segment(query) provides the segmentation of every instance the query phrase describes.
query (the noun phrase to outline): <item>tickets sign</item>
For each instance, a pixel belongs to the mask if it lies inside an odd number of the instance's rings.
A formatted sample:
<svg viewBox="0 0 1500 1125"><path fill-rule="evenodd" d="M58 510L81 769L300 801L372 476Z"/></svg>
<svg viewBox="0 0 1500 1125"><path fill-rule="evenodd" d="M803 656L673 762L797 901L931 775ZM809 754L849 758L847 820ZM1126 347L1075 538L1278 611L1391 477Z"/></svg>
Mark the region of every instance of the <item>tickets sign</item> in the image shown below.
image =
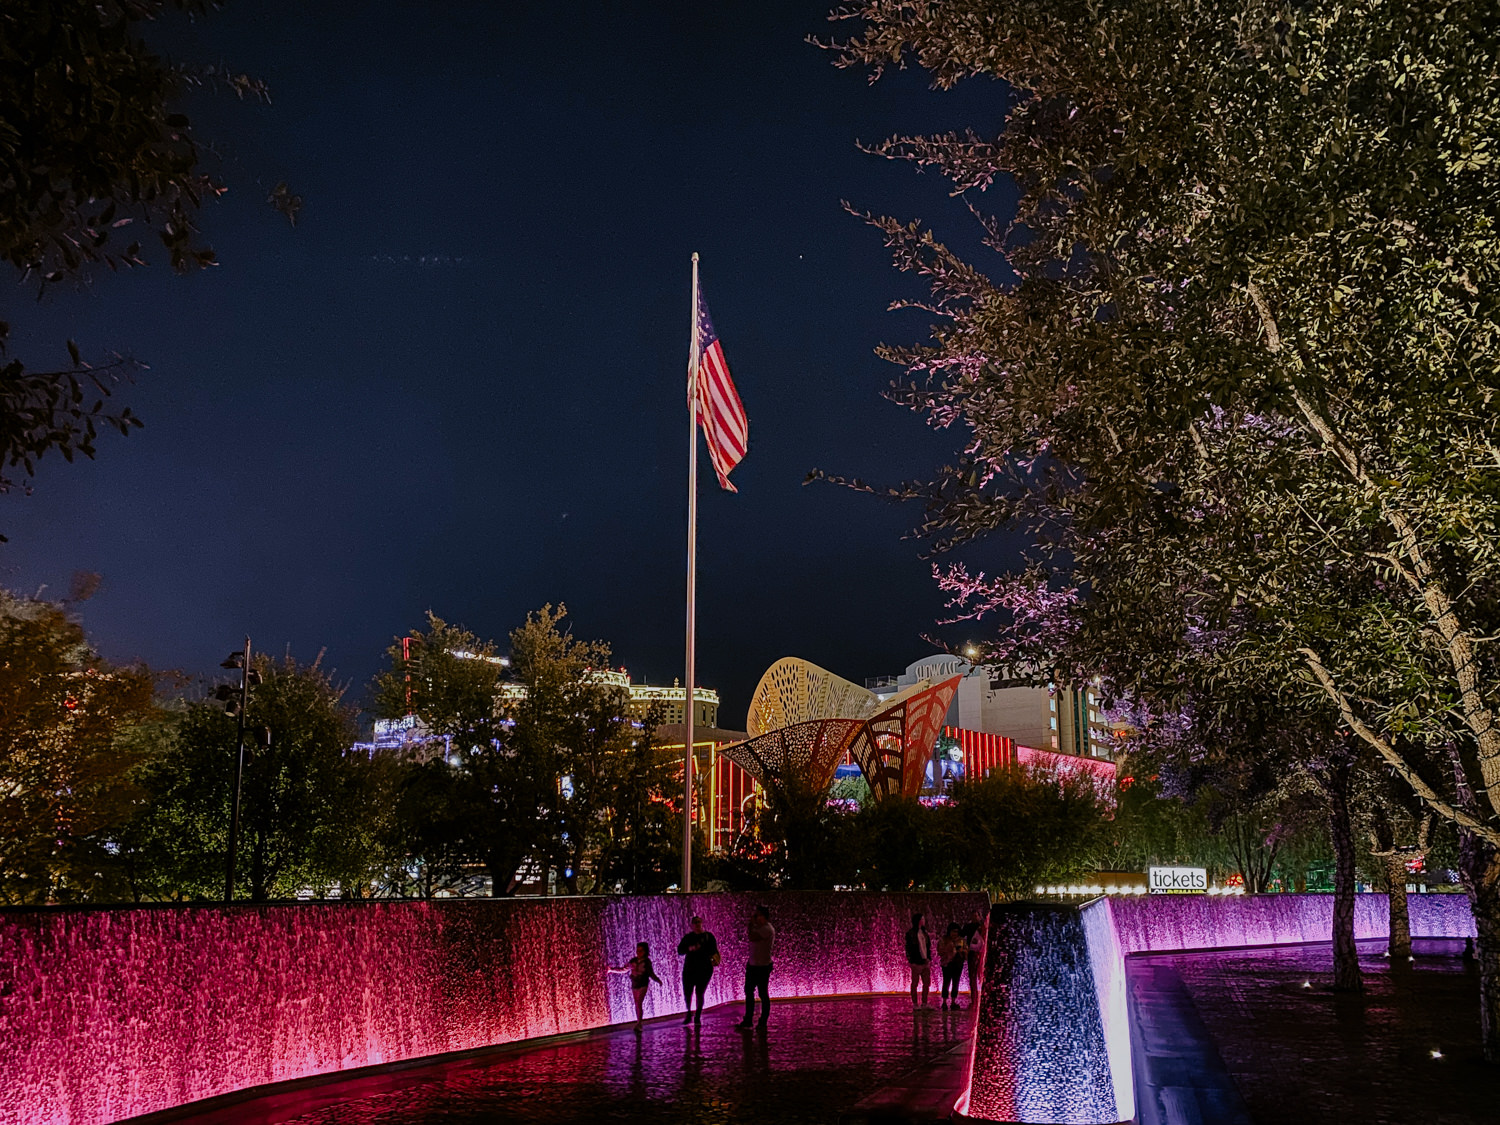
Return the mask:
<svg viewBox="0 0 1500 1125"><path fill-rule="evenodd" d="M1148 869L1148 889L1150 894L1181 894L1208 893L1209 883L1206 868L1197 867L1161 867L1153 866Z"/></svg>

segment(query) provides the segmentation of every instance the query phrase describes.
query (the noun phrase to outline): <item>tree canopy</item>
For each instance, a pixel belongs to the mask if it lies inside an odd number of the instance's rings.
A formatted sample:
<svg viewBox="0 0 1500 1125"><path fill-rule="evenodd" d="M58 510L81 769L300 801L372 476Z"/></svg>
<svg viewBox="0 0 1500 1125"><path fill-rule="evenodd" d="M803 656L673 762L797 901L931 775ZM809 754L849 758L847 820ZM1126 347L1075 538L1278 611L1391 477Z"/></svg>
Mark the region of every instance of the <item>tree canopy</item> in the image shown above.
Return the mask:
<svg viewBox="0 0 1500 1125"><path fill-rule="evenodd" d="M153 679L144 669L110 667L88 646L81 627L60 604L24 599L0 590L0 903L34 904L97 893L105 886L104 869L111 866L110 835L133 816L143 796L137 773L150 754L147 748L129 737L131 729L152 716Z"/></svg>
<svg viewBox="0 0 1500 1125"><path fill-rule="evenodd" d="M931 283L932 342L884 351L909 374L891 393L938 425L962 428L962 455L931 480L889 491L926 502L923 529L942 550L1004 528L1028 532L1037 547L1024 574L992 574L955 564L943 576L963 616L994 615L1004 628L987 655L999 661L1056 660L1063 672L1100 674L1113 694L1170 703L1195 678L1181 673L1203 636L1218 638L1213 669L1220 685L1251 684L1289 709L1329 713L1473 843L1465 869L1483 941L1491 1054L1500 1058L1500 734L1496 721L1497 520L1500 515L1497 337L1500 105L1500 34L1490 4L1354 0L1206 5L1186 0L943 0L924 4L872 0L839 13L857 26L837 50L847 66L922 65L942 87L977 75L1004 80L1014 100L1000 132L891 137L875 151L939 170L972 205L1000 267L991 271L954 253L922 225L874 216L900 264ZM982 195L1000 181L1018 189L1015 216L988 216Z"/></svg>
<svg viewBox="0 0 1500 1125"><path fill-rule="evenodd" d="M211 6L206 0L9 0L0 11L0 241L0 256L37 295L49 285L86 279L92 269L144 267L158 242L174 271L187 272L216 263L214 252L200 237L195 220L203 203L226 189L209 167L204 143L181 108L186 92L208 83L225 86L243 97L266 98L261 82L218 66L178 66L155 52L142 40L142 26L170 12L201 14ZM123 356L90 365L71 340L62 366L39 368L5 356L11 317L0 314L0 492L15 486L14 471L29 479L44 453L93 456L100 428L126 433L141 423L127 405L116 410L108 405L118 378L137 366Z"/></svg>

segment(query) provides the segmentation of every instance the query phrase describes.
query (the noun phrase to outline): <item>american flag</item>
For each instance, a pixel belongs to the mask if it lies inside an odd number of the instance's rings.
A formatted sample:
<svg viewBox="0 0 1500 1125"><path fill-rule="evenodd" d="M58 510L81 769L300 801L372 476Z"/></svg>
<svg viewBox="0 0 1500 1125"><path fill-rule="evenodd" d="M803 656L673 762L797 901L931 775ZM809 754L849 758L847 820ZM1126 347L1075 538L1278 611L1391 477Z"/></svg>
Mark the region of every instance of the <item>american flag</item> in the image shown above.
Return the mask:
<svg viewBox="0 0 1500 1125"><path fill-rule="evenodd" d="M727 476L745 455L748 438L748 420L730 374L720 341L711 321L700 287L697 310L697 352L699 363L695 381L697 390L697 415L703 428L713 466L722 489L738 492Z"/></svg>

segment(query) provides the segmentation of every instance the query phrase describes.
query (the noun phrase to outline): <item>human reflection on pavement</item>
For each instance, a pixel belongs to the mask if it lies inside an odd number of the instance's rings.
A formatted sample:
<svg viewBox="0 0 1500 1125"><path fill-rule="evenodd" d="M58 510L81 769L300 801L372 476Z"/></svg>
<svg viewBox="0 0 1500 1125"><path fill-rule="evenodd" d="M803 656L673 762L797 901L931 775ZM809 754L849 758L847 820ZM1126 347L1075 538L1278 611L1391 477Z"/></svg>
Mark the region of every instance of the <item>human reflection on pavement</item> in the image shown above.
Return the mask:
<svg viewBox="0 0 1500 1125"><path fill-rule="evenodd" d="M283 1094L195 1119L204 1125L273 1125L392 1125L440 1121L448 1125L472 1125L499 1120L544 1123L645 1120L657 1125L697 1122L796 1125L832 1122L864 1096L936 1058L969 1034L969 1019L943 1020L936 1012L913 1015L906 996L873 996L777 1004L775 1027L740 1032L732 1027L740 1006L732 1004L705 1012L702 1027L681 1025L677 1016L647 1023L640 1034L618 1030L398 1072L382 1083L350 1082L344 1096L337 1087L322 1087L303 1096Z"/></svg>

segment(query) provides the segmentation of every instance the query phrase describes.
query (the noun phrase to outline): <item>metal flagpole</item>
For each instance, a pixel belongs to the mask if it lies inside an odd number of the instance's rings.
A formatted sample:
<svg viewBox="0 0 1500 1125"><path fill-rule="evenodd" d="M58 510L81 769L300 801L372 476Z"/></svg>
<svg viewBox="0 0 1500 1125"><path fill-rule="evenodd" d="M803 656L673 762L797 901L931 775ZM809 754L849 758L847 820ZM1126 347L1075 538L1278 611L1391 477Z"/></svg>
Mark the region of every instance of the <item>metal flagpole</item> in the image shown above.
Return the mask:
<svg viewBox="0 0 1500 1125"><path fill-rule="evenodd" d="M690 352L688 386L690 433L687 547L685 700L684 793L682 892L692 892L692 827L695 720L694 696L695 688L695 638L697 466L697 373L699 365L698 286L698 255L695 251L692 255L692 288L690 312Z"/></svg>

